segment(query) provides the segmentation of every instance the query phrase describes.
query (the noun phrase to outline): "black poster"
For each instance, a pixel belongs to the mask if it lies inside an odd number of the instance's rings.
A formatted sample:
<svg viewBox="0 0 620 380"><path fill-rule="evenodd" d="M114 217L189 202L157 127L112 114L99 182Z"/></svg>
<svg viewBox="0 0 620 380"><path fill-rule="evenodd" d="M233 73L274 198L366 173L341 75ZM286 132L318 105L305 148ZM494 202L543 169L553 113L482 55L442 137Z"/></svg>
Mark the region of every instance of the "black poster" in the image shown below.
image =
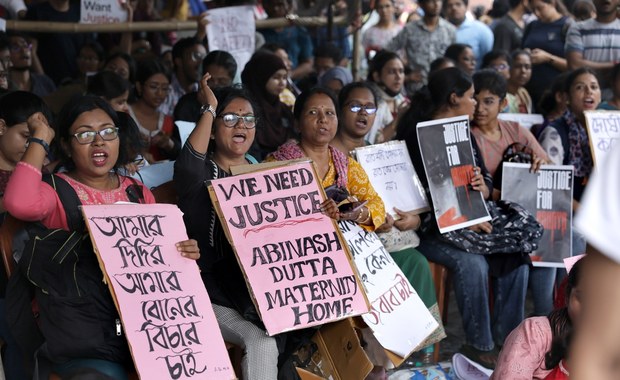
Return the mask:
<svg viewBox="0 0 620 380"><path fill-rule="evenodd" d="M457 117L430 121L417 124L417 132L419 145L431 196L435 215L440 232L444 233L473 225L490 220L489 214L485 202L481 193L472 189L470 183L474 173L474 161L468 119L466 115Z"/></svg>
<svg viewBox="0 0 620 380"><path fill-rule="evenodd" d="M544 233L539 243L539 249L530 255L535 266L545 266L564 267L563 259L572 256L572 208L573 170L572 166L543 165L538 173L530 173L530 164L504 163L502 178L502 199L516 202L531 212L544 227Z"/></svg>

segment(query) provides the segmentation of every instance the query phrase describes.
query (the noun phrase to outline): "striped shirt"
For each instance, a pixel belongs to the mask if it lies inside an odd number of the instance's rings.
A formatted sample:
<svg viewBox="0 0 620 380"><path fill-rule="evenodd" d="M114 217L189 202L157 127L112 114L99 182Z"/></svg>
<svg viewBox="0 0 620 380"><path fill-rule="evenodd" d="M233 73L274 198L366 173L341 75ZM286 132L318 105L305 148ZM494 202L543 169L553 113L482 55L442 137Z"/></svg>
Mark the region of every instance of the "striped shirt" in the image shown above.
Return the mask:
<svg viewBox="0 0 620 380"><path fill-rule="evenodd" d="M582 53L584 59L596 62L611 62L620 61L620 20L616 19L613 22L605 24L597 22L594 18L583 21L574 23L570 28L567 34L565 45L565 53L578 52Z"/></svg>

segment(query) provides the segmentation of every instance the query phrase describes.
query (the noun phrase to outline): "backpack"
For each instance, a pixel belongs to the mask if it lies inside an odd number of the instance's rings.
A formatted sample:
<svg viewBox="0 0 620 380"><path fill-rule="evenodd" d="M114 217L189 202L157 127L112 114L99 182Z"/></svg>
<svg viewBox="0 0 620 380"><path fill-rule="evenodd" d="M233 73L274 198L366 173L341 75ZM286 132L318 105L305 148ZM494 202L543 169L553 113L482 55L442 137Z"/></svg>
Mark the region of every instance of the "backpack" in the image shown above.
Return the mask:
<svg viewBox="0 0 620 380"><path fill-rule="evenodd" d="M43 180L56 190L66 213L69 230L46 228L41 222L29 223L26 228L29 238L9 282L7 290L7 321L28 358L45 341L47 355L53 362L60 363L76 358L93 358L122 363L131 359L126 340L122 333L120 318L107 285L103 281L103 276L79 207L81 203L74 189L63 179L54 175L44 175ZM136 184L126 188L129 199L135 202L143 199L141 186ZM32 298L36 301L38 312L33 315Z"/></svg>

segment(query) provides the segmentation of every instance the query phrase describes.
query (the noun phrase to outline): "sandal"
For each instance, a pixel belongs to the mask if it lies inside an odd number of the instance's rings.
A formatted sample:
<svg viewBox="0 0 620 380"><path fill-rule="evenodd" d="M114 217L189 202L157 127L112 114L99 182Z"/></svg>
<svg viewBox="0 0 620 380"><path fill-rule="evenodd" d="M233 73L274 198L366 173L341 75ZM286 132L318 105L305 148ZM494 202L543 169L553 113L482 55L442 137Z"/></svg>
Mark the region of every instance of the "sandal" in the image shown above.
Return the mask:
<svg viewBox="0 0 620 380"><path fill-rule="evenodd" d="M469 359L481 365L486 368L491 369L495 369L498 357L498 353L497 348L489 351L482 351L477 349L472 346L468 345L464 345L460 348L459 352L465 356Z"/></svg>

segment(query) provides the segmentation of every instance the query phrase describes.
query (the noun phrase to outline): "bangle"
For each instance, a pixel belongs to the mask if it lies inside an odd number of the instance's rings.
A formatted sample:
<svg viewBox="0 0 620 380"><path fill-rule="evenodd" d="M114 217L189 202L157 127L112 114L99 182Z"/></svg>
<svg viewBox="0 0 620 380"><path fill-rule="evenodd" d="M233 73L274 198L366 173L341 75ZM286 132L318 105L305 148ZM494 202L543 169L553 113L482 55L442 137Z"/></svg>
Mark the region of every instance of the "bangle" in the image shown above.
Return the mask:
<svg viewBox="0 0 620 380"><path fill-rule="evenodd" d="M41 139L34 137L29 137L27 140L28 144L33 143L33 142L38 144L42 146L44 149L47 155L50 155L50 148L49 144L45 141Z"/></svg>

